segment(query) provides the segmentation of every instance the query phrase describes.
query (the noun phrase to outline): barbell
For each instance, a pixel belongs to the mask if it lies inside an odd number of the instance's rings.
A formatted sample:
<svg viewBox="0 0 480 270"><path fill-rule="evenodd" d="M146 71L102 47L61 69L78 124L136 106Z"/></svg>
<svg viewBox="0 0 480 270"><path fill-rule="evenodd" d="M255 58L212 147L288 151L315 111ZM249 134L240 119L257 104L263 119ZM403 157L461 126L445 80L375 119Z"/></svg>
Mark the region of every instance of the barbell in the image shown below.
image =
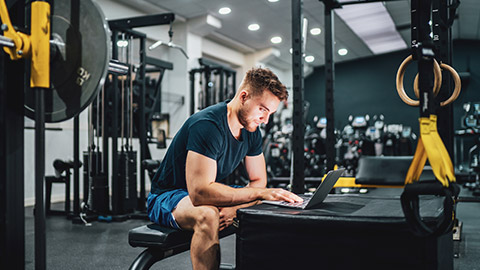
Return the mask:
<svg viewBox="0 0 480 270"><path fill-rule="evenodd" d="M59 0L52 6L51 17L50 62L50 90L45 91L45 122L59 122L67 120L79 114L94 100L105 81L108 72L119 74L125 74L130 70L127 65L111 59L111 51L110 30L101 9L92 0ZM35 113L35 89L25 87L25 115L33 120ZM15 41L7 37L0 36L0 45L4 46L5 51L16 46ZM3 10L2 15L2 30L6 30L9 19Z"/></svg>

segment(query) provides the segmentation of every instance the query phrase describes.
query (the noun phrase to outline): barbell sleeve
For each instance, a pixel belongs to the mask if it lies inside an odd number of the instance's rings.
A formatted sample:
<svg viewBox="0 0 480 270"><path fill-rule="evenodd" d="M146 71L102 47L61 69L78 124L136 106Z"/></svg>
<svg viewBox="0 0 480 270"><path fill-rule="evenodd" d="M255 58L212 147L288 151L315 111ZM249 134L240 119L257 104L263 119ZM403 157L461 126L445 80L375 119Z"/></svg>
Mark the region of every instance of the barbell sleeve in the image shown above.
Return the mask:
<svg viewBox="0 0 480 270"><path fill-rule="evenodd" d="M8 38L4 36L0 35L0 45L3 46L11 48L13 48L15 45L12 39Z"/></svg>
<svg viewBox="0 0 480 270"><path fill-rule="evenodd" d="M129 66L126 64L116 60L110 60L108 68L108 71L113 74L118 75L126 75L129 71Z"/></svg>

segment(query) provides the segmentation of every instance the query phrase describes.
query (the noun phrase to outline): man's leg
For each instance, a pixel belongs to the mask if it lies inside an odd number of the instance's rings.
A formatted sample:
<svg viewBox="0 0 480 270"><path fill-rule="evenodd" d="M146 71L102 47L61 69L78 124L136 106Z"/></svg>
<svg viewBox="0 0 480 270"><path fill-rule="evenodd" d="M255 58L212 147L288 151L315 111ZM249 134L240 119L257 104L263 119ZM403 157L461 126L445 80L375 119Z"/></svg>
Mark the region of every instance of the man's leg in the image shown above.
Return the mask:
<svg viewBox="0 0 480 270"><path fill-rule="evenodd" d="M218 235L219 227L219 211L217 207L211 206L194 206L188 196L182 199L172 213L178 225L185 230L194 230L190 251L193 268L194 270L207 269L218 269L220 264L220 252Z"/></svg>

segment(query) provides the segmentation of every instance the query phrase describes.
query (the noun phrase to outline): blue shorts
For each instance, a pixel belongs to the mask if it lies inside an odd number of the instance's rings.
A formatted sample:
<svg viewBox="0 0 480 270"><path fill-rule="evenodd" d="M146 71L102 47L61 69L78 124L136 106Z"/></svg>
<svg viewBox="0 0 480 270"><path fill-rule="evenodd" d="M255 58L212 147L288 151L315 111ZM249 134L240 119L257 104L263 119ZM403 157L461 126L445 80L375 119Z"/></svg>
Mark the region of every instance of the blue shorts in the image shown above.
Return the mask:
<svg viewBox="0 0 480 270"><path fill-rule="evenodd" d="M186 189L178 189L176 190L168 191L161 194L157 194L149 193L147 200L147 212L150 219L153 222L160 225L176 229L181 229L173 217L172 212L176 207L180 201L180 200L189 195Z"/></svg>
<svg viewBox="0 0 480 270"><path fill-rule="evenodd" d="M157 194L149 193L147 200L147 211L149 219L153 222L160 225L176 229L181 229L177 223L172 213L178 204L184 197L188 196L188 192L187 189L175 189L177 190L168 191L161 194ZM230 185L231 187L236 188L242 188L242 186L236 185Z"/></svg>

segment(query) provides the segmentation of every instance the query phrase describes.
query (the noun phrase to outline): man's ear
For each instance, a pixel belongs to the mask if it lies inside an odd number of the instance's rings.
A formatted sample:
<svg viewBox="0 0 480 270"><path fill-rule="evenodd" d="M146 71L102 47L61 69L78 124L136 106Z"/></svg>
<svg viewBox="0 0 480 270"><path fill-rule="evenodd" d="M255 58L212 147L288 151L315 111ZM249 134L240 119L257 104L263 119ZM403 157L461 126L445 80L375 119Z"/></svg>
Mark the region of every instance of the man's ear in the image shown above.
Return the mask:
<svg viewBox="0 0 480 270"><path fill-rule="evenodd" d="M244 102L248 100L249 98L249 94L246 90L242 90L240 94L240 99L243 106Z"/></svg>

